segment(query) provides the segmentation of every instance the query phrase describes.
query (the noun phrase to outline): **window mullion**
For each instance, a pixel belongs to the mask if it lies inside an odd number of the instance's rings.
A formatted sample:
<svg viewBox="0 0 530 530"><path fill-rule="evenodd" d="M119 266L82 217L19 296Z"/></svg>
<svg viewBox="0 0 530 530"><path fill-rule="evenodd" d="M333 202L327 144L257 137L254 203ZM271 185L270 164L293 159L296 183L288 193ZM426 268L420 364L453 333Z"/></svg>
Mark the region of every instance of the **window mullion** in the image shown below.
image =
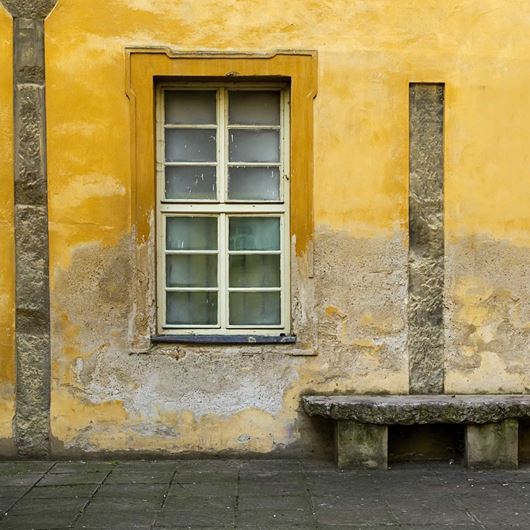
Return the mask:
<svg viewBox="0 0 530 530"><path fill-rule="evenodd" d="M225 88L220 88L218 92L218 98L219 102L218 107L218 181L219 190L218 195L220 203L226 203L226 185L227 175L226 177L227 165L227 132L226 125L227 109L226 96L227 92Z"/></svg>
<svg viewBox="0 0 530 530"><path fill-rule="evenodd" d="M219 252L218 256L219 264L219 292L218 302L219 306L220 324L221 329L226 329L227 321L227 306L226 302L227 292L227 261L228 257L227 246L226 227L227 223L226 218L226 214L221 213L219 217Z"/></svg>

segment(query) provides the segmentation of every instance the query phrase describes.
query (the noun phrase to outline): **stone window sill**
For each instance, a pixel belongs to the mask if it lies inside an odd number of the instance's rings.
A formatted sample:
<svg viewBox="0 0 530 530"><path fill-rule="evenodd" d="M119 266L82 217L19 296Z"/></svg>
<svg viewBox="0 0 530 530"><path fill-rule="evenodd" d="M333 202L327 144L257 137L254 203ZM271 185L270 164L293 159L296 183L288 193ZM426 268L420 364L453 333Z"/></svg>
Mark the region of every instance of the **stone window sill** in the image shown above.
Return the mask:
<svg viewBox="0 0 530 530"><path fill-rule="evenodd" d="M297 340L297 335L157 335L151 337L151 342L157 344L169 343L190 344L230 345L243 344L251 345L274 344L295 344Z"/></svg>

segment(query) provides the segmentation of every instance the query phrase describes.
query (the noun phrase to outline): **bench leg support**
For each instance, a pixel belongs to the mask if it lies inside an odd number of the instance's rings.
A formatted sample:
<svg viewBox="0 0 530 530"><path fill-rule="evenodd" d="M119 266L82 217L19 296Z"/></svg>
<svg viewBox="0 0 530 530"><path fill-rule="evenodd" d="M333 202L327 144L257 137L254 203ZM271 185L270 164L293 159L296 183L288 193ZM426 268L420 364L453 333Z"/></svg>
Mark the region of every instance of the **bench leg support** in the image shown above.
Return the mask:
<svg viewBox="0 0 530 530"><path fill-rule="evenodd" d="M497 423L487 423L482 425L472 424L466 426L466 462L468 467L481 468L517 469L518 465L518 419L508 419Z"/></svg>
<svg viewBox="0 0 530 530"><path fill-rule="evenodd" d="M339 468L360 468L383 469L387 469L388 451L388 427L385 425L365 424L347 420L340 420L335 422L335 447L336 463Z"/></svg>

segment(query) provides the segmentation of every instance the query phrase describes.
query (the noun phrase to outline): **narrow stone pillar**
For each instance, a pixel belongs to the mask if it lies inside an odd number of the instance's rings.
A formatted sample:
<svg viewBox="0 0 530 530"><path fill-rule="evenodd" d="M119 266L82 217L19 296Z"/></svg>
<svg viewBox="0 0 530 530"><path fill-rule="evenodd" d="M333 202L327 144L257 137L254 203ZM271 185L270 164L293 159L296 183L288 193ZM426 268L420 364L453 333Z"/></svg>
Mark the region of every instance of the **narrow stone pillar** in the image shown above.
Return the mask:
<svg viewBox="0 0 530 530"><path fill-rule="evenodd" d="M335 454L337 466L342 469L347 468L360 468L387 469L388 453L388 427L385 425L365 424L347 420L335 421Z"/></svg>
<svg viewBox="0 0 530 530"><path fill-rule="evenodd" d="M468 467L481 468L517 469L518 465L518 419L508 419L498 423L474 424L470 424L466 426L466 463Z"/></svg>
<svg viewBox="0 0 530 530"><path fill-rule="evenodd" d="M410 89L409 213L409 289L408 312L408 342L410 393L426 394L443 392L444 381L443 372L443 309L444 263L443 200L444 148L443 136L444 108L444 84L412 83Z"/></svg>
<svg viewBox="0 0 530 530"><path fill-rule="evenodd" d="M43 458L49 456L50 354L49 254L48 241L48 200L46 166L46 156L44 34L44 20L55 4L55 0L1 0L13 17L14 31L14 104L15 144L14 148L15 224L16 305L15 310L16 354L17 379L16 386L16 409L14 421L15 442L19 456Z"/></svg>

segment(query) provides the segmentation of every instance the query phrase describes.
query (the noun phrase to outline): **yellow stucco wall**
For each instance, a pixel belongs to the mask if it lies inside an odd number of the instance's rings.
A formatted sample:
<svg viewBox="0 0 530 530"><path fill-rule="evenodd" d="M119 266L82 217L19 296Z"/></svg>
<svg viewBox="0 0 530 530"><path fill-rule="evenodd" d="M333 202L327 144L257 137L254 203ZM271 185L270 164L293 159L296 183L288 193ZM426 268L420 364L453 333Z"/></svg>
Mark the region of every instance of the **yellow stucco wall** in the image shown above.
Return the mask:
<svg viewBox="0 0 530 530"><path fill-rule="evenodd" d="M268 451L311 442L311 429L298 409L299 393L306 391L407 392L406 316L408 167L408 82L446 82L445 179L446 281L446 391L524 391L530 387L528 281L524 264L530 257L530 193L528 141L530 105L530 5L516 0L335 0L331 1L183 0L60 0L46 24L49 201L52 305L52 431L58 451L134 450L141 451ZM135 274L131 248L131 164L129 102L125 94L124 46L156 46L184 51L225 50L260 52L276 49L313 49L319 54L318 93L314 108L315 157L314 162L315 280L308 280L301 261L294 275L303 312L297 316L318 356L292 356L280 349L242 349L174 348L143 355L130 351L134 302L125 291Z"/></svg>
<svg viewBox="0 0 530 530"><path fill-rule="evenodd" d="M13 139L12 96L13 92L12 81L12 23L11 18L4 9L0 6L0 73L0 141L0 442L12 439L12 420L14 412L14 391L15 377L14 354L14 281L13 197L14 192L13 177ZM11 447L11 443L6 441L7 446Z"/></svg>

